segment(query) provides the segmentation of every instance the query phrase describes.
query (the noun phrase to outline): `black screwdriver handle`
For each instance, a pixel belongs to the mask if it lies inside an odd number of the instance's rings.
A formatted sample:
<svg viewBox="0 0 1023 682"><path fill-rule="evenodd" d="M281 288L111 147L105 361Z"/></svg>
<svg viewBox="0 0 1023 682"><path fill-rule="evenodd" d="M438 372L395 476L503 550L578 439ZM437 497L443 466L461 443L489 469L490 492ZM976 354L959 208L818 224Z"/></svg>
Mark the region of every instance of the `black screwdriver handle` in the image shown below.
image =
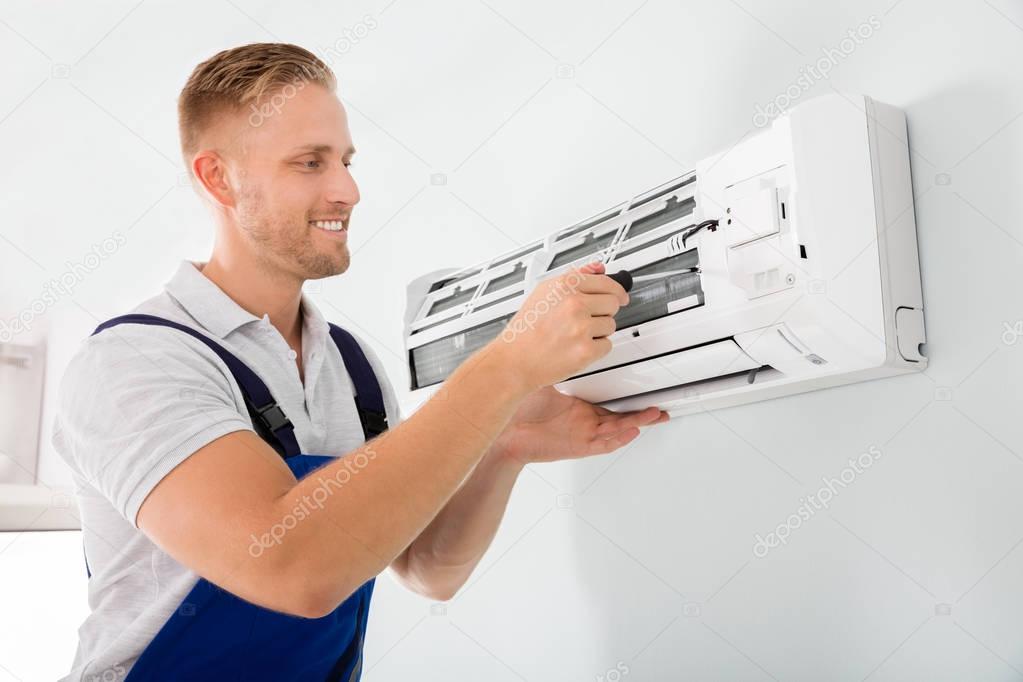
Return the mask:
<svg viewBox="0 0 1023 682"><path fill-rule="evenodd" d="M615 273L607 275L609 277L619 283L623 287L626 292L630 291L633 285L633 279L631 273L625 270L621 270Z"/></svg>

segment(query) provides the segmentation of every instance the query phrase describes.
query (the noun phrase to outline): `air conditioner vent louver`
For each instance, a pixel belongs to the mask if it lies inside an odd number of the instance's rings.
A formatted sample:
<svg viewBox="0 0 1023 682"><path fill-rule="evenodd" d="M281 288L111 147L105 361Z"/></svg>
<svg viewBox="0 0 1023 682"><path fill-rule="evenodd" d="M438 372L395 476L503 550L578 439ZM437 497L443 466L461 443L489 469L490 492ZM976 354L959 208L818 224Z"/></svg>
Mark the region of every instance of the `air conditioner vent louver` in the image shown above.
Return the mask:
<svg viewBox="0 0 1023 682"><path fill-rule="evenodd" d="M543 247L543 242L538 242L492 262L489 266L492 269L496 267L523 257L536 251Z"/></svg>
<svg viewBox="0 0 1023 682"><path fill-rule="evenodd" d="M637 208L657 199L664 197L673 192L690 184L695 183L696 179L695 172L676 182L669 183L668 187L658 188L651 191L648 195L642 196L633 201L629 206L629 210Z"/></svg>
<svg viewBox="0 0 1023 682"><path fill-rule="evenodd" d="M610 220L617 216L620 212L620 207L606 211L595 218L593 218L565 230L558 234L555 241L560 241L585 231L588 229Z"/></svg>
<svg viewBox="0 0 1023 682"><path fill-rule="evenodd" d="M520 290L513 293L485 303L475 303L473 312L478 312L500 304L516 298L522 295L524 291Z"/></svg>
<svg viewBox="0 0 1023 682"><path fill-rule="evenodd" d="M470 300L477 289L474 287L463 290L457 290L447 297L437 300L432 306L429 312L431 316L450 309Z"/></svg>
<svg viewBox="0 0 1023 682"><path fill-rule="evenodd" d="M496 278L490 281L486 286L483 292L483 296L524 281L525 275L525 269L521 264L510 273Z"/></svg>
<svg viewBox="0 0 1023 682"><path fill-rule="evenodd" d="M651 231L669 223L692 214L695 208L695 201L692 196L680 201L675 197L671 197L664 208L652 214L634 221L629 228L627 234L630 239Z"/></svg>
<svg viewBox="0 0 1023 682"><path fill-rule="evenodd" d="M558 253L552 260L548 267L549 271L570 263L598 253L600 251L610 245L615 236L615 232L610 232L599 238L595 238L591 235L588 235L581 244L567 249Z"/></svg>

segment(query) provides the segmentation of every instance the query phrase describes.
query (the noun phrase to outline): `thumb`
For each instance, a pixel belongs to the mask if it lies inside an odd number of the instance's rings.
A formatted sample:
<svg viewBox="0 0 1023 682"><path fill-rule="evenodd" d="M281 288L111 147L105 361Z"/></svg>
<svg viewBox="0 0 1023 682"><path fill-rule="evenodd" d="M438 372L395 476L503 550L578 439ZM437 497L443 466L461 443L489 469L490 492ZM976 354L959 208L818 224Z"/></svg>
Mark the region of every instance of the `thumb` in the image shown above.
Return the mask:
<svg viewBox="0 0 1023 682"><path fill-rule="evenodd" d="M605 271L605 265L601 262L597 261L595 262L589 263L578 268L578 272L585 274L603 274Z"/></svg>

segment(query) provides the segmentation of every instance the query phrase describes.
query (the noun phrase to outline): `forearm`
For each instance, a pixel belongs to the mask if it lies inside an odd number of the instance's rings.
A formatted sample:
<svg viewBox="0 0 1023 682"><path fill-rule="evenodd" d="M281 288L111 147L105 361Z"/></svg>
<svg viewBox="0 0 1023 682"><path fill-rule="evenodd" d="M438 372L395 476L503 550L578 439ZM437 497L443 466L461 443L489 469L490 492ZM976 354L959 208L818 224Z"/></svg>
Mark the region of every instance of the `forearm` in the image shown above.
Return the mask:
<svg viewBox="0 0 1023 682"><path fill-rule="evenodd" d="M383 571L427 527L471 473L532 387L522 385L488 346L457 368L439 392L403 423L349 454L305 477L274 502L274 517L282 518L315 501L315 506L281 538L286 577L293 580L309 580L309 600L326 608L343 600L359 585Z"/></svg>
<svg viewBox="0 0 1023 682"><path fill-rule="evenodd" d="M443 601L450 599L466 581L491 543L504 514L512 490L523 467L519 460L507 455L499 438L490 448L470 476L423 532L400 557L394 567L399 578L411 589L421 594Z"/></svg>

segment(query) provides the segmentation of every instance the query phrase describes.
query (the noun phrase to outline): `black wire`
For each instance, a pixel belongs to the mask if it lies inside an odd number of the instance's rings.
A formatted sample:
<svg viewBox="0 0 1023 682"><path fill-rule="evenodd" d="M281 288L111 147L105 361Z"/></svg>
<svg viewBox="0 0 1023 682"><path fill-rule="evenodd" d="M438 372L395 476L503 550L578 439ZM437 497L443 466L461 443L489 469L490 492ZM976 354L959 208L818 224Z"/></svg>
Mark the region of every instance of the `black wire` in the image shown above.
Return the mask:
<svg viewBox="0 0 1023 682"><path fill-rule="evenodd" d="M685 249L687 239L704 229L708 229L715 232L719 224L718 219L709 219L698 224L683 233L682 238L682 245Z"/></svg>

